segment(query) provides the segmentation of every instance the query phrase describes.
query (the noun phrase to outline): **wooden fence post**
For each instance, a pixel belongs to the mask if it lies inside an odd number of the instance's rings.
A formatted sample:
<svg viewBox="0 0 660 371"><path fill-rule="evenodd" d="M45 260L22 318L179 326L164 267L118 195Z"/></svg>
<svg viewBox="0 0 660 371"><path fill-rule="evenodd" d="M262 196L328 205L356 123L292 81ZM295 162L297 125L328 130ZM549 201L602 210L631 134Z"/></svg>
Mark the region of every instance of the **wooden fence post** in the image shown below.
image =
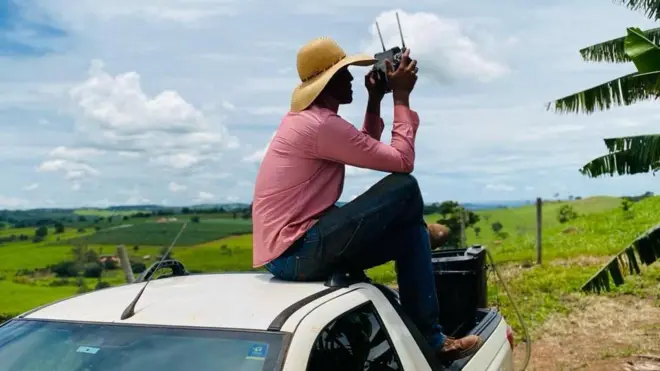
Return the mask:
<svg viewBox="0 0 660 371"><path fill-rule="evenodd" d="M117 245L117 254L120 260L120 264L125 276L126 282L130 284L135 282L135 278L132 269L128 254L126 249L124 245Z"/></svg>
<svg viewBox="0 0 660 371"><path fill-rule="evenodd" d="M465 214L466 214L465 210L461 205L460 210L460 226L461 230L460 231L461 240L461 244L460 248L465 248L466 246L465 224Z"/></svg>
<svg viewBox="0 0 660 371"><path fill-rule="evenodd" d="M536 264L542 264L542 209L543 201L539 196L536 201Z"/></svg>

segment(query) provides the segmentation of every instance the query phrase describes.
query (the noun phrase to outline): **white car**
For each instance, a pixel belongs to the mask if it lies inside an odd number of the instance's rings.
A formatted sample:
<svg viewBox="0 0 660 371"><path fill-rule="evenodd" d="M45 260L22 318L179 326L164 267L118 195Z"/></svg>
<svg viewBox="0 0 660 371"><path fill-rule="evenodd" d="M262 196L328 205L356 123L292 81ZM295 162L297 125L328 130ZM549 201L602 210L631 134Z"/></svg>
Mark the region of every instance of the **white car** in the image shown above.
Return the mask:
<svg viewBox="0 0 660 371"><path fill-rule="evenodd" d="M367 370L371 371L418 370L513 370L511 329L495 309L478 310L471 333L480 334L485 340L484 345L471 357L443 365L436 361L430 348L400 309L397 292L385 286L366 282L355 282L346 284L281 282L269 274L252 272L171 276L152 280L136 304L133 315L123 320L122 314L145 284L139 282L86 293L32 310L0 325L0 371L104 371L111 370L134 371L162 370L183 371L240 371Z"/></svg>

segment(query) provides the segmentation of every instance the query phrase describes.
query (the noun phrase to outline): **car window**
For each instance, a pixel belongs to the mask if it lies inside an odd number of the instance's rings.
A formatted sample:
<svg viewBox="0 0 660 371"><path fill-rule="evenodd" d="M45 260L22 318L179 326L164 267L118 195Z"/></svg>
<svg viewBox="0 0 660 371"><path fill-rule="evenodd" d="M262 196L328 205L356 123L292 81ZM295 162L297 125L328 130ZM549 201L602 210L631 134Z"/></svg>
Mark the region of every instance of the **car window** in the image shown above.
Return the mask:
<svg viewBox="0 0 660 371"><path fill-rule="evenodd" d="M403 370L400 360L385 328L373 305L369 303L342 315L326 326L320 333L316 339L310 355L307 370L312 371L334 370L357 371L394 371Z"/></svg>
<svg viewBox="0 0 660 371"><path fill-rule="evenodd" d="M217 329L173 328L121 325L59 322L26 320L14 320L0 327L0 371L108 371L112 370L133 371L191 370L202 371L272 371L278 369L277 363L283 347L285 334L274 332L229 331Z"/></svg>

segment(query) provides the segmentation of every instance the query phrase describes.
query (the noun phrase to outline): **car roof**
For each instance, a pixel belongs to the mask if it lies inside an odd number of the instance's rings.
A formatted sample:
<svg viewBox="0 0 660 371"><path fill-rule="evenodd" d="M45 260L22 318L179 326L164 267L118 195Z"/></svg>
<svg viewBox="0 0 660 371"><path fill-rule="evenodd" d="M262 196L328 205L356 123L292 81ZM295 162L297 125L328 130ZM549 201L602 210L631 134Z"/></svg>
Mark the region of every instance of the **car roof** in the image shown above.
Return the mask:
<svg viewBox="0 0 660 371"><path fill-rule="evenodd" d="M281 281L266 273L221 273L192 275L153 280L149 284L135 307L135 315L125 320L120 319L122 312L136 296L144 284L138 283L112 287L80 295L44 306L23 315L22 318L33 319L130 324L226 328L260 330L266 330L276 317L291 306L313 295L329 289L323 282L306 283Z"/></svg>

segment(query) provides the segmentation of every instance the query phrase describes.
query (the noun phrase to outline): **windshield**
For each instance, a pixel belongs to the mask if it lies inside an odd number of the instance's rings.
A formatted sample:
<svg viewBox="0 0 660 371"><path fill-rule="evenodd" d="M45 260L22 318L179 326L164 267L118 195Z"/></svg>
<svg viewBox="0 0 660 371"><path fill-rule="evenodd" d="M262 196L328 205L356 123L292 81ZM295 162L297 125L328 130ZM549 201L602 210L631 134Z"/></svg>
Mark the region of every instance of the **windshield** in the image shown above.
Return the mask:
<svg viewBox="0 0 660 371"><path fill-rule="evenodd" d="M88 324L27 320L14 320L0 327L0 371L102 371L106 370L139 371L185 370L206 371L250 371L275 370L285 337L283 333L248 332L206 329L190 329L98 324Z"/></svg>

